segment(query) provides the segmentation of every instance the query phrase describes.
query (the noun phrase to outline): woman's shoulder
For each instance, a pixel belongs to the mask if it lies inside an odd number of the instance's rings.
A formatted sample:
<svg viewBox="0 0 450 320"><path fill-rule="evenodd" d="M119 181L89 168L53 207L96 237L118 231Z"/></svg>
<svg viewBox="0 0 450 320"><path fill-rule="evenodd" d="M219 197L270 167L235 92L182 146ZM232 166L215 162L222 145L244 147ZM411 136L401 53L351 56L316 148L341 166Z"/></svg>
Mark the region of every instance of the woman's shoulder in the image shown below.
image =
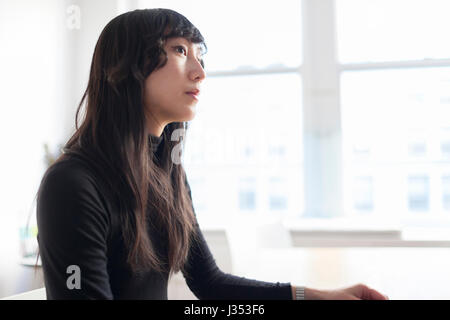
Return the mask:
<svg viewBox="0 0 450 320"><path fill-rule="evenodd" d="M95 175L92 170L86 162L77 157L70 155L64 154L59 158L51 165L47 169L44 174L42 179L42 183L53 182L57 183L68 182L75 182L78 184L95 183Z"/></svg>
<svg viewBox="0 0 450 320"><path fill-rule="evenodd" d="M51 218L60 221L66 219L70 220L77 219L92 219L95 217L109 224L110 218L110 206L104 195L104 190L99 188L99 184L95 176L86 164L74 157L70 156L63 156L58 159L48 168L44 174L39 187L37 200L38 210L38 216L42 219Z"/></svg>
<svg viewBox="0 0 450 320"><path fill-rule="evenodd" d="M38 193L57 194L62 194L68 197L72 194L83 195L84 197L95 198L104 203L105 203L106 190L92 166L88 162L77 156L66 154L64 154L53 163L53 164L48 167L43 176L40 184Z"/></svg>
<svg viewBox="0 0 450 320"><path fill-rule="evenodd" d="M85 241L85 248L92 240L102 241L112 234L112 225L110 205L105 199L102 192L99 188L95 178L85 164L77 159L70 157L61 157L46 170L43 177L37 193L36 214L41 243L49 244L55 241L60 241L62 246L70 246L74 243L81 243Z"/></svg>

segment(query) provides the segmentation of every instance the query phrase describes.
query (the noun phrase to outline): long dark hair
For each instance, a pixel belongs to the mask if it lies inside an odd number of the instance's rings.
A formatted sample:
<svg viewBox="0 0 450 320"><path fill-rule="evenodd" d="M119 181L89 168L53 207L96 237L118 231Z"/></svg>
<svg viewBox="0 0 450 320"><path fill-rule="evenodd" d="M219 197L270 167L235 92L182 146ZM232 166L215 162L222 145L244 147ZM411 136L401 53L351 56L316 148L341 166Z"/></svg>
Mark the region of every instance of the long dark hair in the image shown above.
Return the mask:
<svg viewBox="0 0 450 320"><path fill-rule="evenodd" d="M203 37L196 27L184 16L170 9L157 8L131 11L117 16L106 25L97 42L93 56L88 84L77 110L75 118L76 130L65 146L65 152L55 163L70 154L80 155L89 160L108 187L119 209L123 240L128 250L127 263L133 271L153 269L159 272L169 272L169 276L174 273L184 269L191 243L197 239L195 228L196 221L190 197L190 191L185 183L186 174L181 164L172 163L171 152L180 141L172 141L171 136L176 129L187 130L188 122L172 122L164 128L158 157L151 152L152 142L146 129L146 111L143 103L145 79L154 71L164 66L167 61L167 54L163 48L166 39L173 37L183 37L193 43L200 43L205 54L207 48ZM163 230L167 238L167 264L158 256L147 230L149 222L158 230ZM84 121L79 127L79 114L84 102L86 106Z"/></svg>

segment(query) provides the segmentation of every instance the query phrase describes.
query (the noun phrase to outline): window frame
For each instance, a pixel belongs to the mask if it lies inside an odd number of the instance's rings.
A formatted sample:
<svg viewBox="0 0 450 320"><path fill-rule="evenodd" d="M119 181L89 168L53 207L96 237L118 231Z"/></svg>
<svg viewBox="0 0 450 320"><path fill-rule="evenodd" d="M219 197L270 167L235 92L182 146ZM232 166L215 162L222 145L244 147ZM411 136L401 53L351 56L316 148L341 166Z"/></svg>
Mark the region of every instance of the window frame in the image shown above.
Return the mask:
<svg viewBox="0 0 450 320"><path fill-rule="evenodd" d="M316 53L315 59L317 64L329 66L329 69L313 79L308 79L309 75L304 73L303 83L312 83L311 91L328 93L328 107L333 109L334 118L340 120L341 111L340 107L340 86L341 76L344 72L355 71L413 68L450 67L450 59L431 59L400 61L368 62L362 63L339 63L338 58L337 47L336 4L335 0L302 0L302 6L304 19L303 26L303 39L314 39L316 48L310 48L307 41L303 41L304 59L303 69L308 68L308 50ZM433 236L436 229L429 227L419 228L409 227L405 225L417 225L428 224L433 218L425 217L411 217L403 221L393 221L392 223L375 218L356 218L343 212L342 201L340 207L334 211L334 217L322 220L319 227L306 226L307 230L314 231L310 235L312 239L304 245L373 246L442 246L446 247L450 246L450 242ZM324 124L323 126L317 125L316 130L323 130L335 136L335 139L323 139L320 143L323 148L331 148L340 150L339 154L335 154L333 160L340 165L339 172L331 172L328 178L337 190L342 186L342 174L344 164L342 158L342 137L340 123ZM303 107L313 113L312 117L319 119L327 116L322 108L315 108L310 105L314 103L305 99ZM331 232L329 238L323 240L318 237L321 232L327 232L329 228L334 228L333 232L339 231L340 236L344 236L346 240L339 242L339 237L333 237ZM330 160L324 158L325 153L321 153L317 158L322 165L322 172L327 172L326 163ZM299 226L290 228L294 237L301 237L304 232ZM397 230L399 237L395 239L386 238L385 232L389 230ZM371 233L366 231L372 229L375 224L379 233L373 235L372 240L366 241L366 237ZM348 232L346 225L352 226L359 231L359 236L355 237L353 233ZM436 223L448 224L450 218L434 218ZM327 81L328 90L324 90L320 82L327 78L335 81ZM322 21L316 21L312 18L308 20L307 17L314 17ZM298 223L305 225L308 221L304 220ZM305 189L310 188L310 184L305 183ZM322 54L324 50L328 49L328 54ZM304 201L312 201L307 196ZM318 48L325 48L322 52ZM439 227L439 231L446 230ZM327 201L326 195L322 198ZM317 173L316 178L320 177ZM309 151L305 150L305 154Z"/></svg>
<svg viewBox="0 0 450 320"><path fill-rule="evenodd" d="M281 74L297 74L302 78L303 128L304 212L298 212L298 217L285 219L284 224L290 231L294 239L303 237L308 233L309 239L303 243L308 246L336 245L341 246L450 246L450 240L417 240L424 237L423 234L433 234L433 229L410 231L415 228L406 228L396 221L382 221L381 219L356 217L344 212L343 205L343 170L340 87L341 75L345 72L380 69L378 70L410 68L450 67L450 59L434 59L354 63L342 63L338 61L336 13L336 0L301 0L303 63L296 67L269 66L265 68L257 68L245 67L233 70L206 70L207 78L234 76ZM202 228L206 230L216 230L224 227L206 218ZM419 225L430 218L411 218L411 224ZM138 3L138 0L118 0L119 2ZM398 237L394 239L388 231L395 231ZM439 220L445 223L450 222L450 219ZM315 183L323 180L327 183ZM352 226L352 230L348 231L348 226ZM374 224L377 232L373 232ZM328 231L328 237L323 238ZM407 234L414 234L408 238Z"/></svg>

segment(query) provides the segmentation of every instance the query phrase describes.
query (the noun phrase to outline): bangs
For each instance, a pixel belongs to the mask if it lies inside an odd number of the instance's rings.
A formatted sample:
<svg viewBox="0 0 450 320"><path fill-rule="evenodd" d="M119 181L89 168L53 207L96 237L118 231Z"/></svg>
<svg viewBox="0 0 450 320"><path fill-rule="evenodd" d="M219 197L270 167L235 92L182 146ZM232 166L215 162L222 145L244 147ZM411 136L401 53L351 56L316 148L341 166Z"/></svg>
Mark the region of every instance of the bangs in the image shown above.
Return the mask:
<svg viewBox="0 0 450 320"><path fill-rule="evenodd" d="M183 37L191 43L200 44L200 49L201 55L207 54L207 47L204 38L200 32L187 18L180 14L173 11L175 14L168 15L168 19L164 30L163 37L164 41L169 38L179 37Z"/></svg>

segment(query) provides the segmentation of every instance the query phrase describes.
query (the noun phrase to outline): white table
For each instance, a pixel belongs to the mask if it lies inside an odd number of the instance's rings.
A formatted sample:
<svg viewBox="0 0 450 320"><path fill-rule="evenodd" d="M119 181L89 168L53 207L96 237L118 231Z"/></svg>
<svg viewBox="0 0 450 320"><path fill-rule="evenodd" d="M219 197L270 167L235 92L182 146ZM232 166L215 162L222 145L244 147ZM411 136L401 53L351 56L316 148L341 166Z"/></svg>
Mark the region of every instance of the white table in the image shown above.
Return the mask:
<svg viewBox="0 0 450 320"><path fill-rule="evenodd" d="M392 247L388 248L376 247L362 247L360 248L294 248L272 249L260 249L254 270L250 268L244 276L266 281L292 282L292 284L302 285L319 289L334 289L353 285L359 283L365 284L389 296L390 300L403 299L407 300L414 299L424 300L433 299L450 299L450 248L438 248Z"/></svg>

